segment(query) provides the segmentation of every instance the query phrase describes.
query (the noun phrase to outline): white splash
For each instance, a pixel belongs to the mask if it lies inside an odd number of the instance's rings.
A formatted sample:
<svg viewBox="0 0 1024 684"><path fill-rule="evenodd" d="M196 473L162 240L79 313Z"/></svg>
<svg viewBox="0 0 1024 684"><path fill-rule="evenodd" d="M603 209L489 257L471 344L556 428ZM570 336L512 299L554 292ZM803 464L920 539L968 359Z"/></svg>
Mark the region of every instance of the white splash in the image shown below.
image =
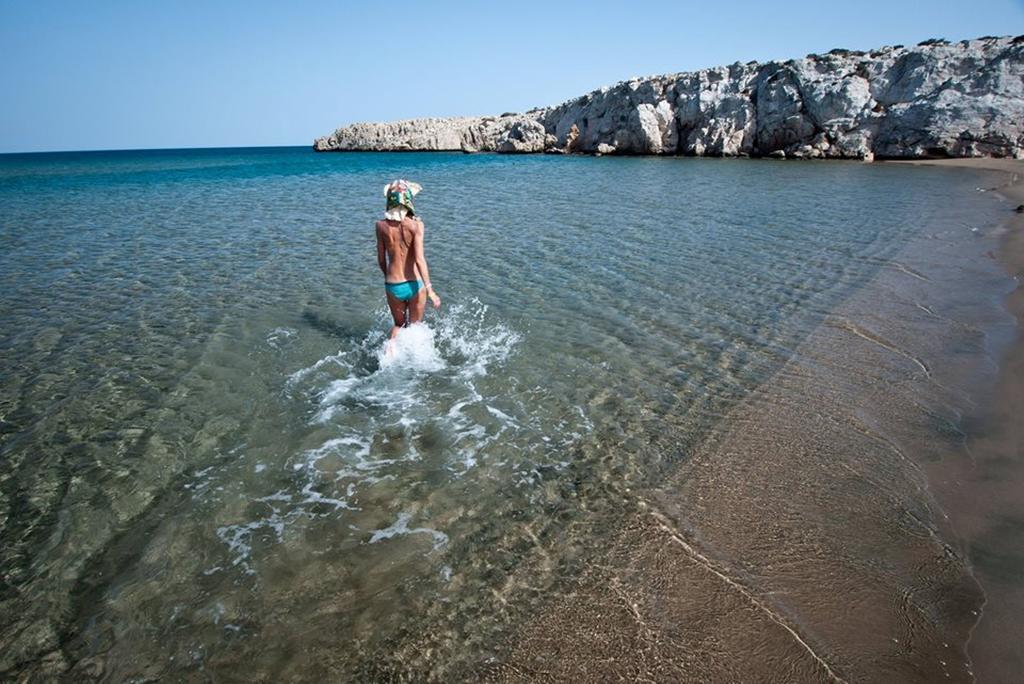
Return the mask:
<svg viewBox="0 0 1024 684"><path fill-rule="evenodd" d="M389 527L373 531L373 533L368 543L373 544L386 539L401 535L424 534L429 534L434 538L433 551L448 543L449 539L445 533L434 529L425 527L409 528L408 524L412 517L410 513L403 512L399 514L398 519Z"/></svg>
<svg viewBox="0 0 1024 684"><path fill-rule="evenodd" d="M534 410L532 396L545 394L545 388L515 389L516 378L495 373L514 352L521 335L489 312L486 306L474 300L428 317L428 322L403 329L389 345L387 338L391 320L386 310L379 310L377 324L363 336L345 339L340 348L286 377L283 394L286 401L309 402L309 442L279 457L262 455L254 468L262 482L275 487L254 500L262 504L253 520L225 520L216 533L229 550L221 566L254 574L260 542L282 541L290 528L305 526L312 518L336 518L358 523L384 502L401 507L404 488L417 482L427 459L434 474L442 467L445 478L461 478L481 469L502 468L509 486L534 488L543 479L533 464L550 461L550 455L589 427L584 410L552 421ZM446 533L425 526L411 527L412 512L401 512L393 524L370 532L364 543L375 544L403 535L429 535L436 550L450 542ZM290 339L289 334L276 331L274 343ZM512 449L495 449L496 443L514 445ZM300 351L297 342L289 353Z"/></svg>
<svg viewBox="0 0 1024 684"><path fill-rule="evenodd" d="M267 335L266 340L267 345L276 350L278 350L292 343L298 335L298 331L291 328L278 327L273 330Z"/></svg>
<svg viewBox="0 0 1024 684"><path fill-rule="evenodd" d="M218 537L228 546L229 552L235 556L230 564L234 567L240 566L247 574L255 574L250 562L252 551L252 536L262 529L270 529L279 543L283 538L285 523L275 510L270 517L245 523L218 527L216 531Z"/></svg>
<svg viewBox="0 0 1024 684"><path fill-rule="evenodd" d="M424 372L437 372L446 366L434 343L435 332L425 324L418 323L399 330L395 338L384 343L378 352L378 359L381 370L397 367Z"/></svg>

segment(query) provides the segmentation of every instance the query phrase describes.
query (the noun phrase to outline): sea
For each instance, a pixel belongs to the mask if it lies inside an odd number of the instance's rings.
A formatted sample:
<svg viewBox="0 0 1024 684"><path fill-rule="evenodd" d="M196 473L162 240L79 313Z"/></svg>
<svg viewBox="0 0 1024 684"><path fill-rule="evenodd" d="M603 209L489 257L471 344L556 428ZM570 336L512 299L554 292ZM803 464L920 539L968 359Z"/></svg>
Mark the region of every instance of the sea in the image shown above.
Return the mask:
<svg viewBox="0 0 1024 684"><path fill-rule="evenodd" d="M657 656L692 668L731 658L722 615L733 615L729 635L772 630L796 646L732 674L819 680L906 676L899 663L926 661L957 682L972 678L965 646L983 601L968 553L927 478L946 459L964 459L963 438L1015 329L1001 302L1013 283L993 258L1001 210L985 171L856 162L431 153L330 153L288 147L17 154L0 155L0 677L82 681L459 681L544 678L540 655L558 639L571 651L587 622L565 621L541 649L518 648L559 605L578 609L631 580L585 581L598 567L642 568L645 602L623 600L607 610L658 618L660 600L694 593L693 609L652 628L660 636L689 633L686 648ZM415 211L425 223L425 253L442 306L399 334L395 354L384 353L389 317L372 227L384 210L383 186L398 177L422 184ZM658 554L617 554L634 521L651 512L726 599L685 582L658 583ZM827 417L849 405L882 452L849 451L819 470L808 465L843 439ZM924 564L897 562L909 544L945 561L943 591L909 590L933 575ZM756 439L781 405L803 420L778 440ZM823 625L850 614L851 630L877 633L891 651ZM806 541L835 535L833 519L851 539L840 551ZM785 382L794 364L815 369L814 384ZM895 429L909 415L926 415L932 432ZM885 360L846 365L857 344ZM858 401L866 377L885 404ZM901 604L909 622L872 620ZM729 471L736 458L778 467ZM770 621L744 623L735 602ZM633 659L640 651L625 649L606 673ZM950 638L942 668L931 647ZM774 586L781 572L798 592ZM902 525L879 528L890 512Z"/></svg>

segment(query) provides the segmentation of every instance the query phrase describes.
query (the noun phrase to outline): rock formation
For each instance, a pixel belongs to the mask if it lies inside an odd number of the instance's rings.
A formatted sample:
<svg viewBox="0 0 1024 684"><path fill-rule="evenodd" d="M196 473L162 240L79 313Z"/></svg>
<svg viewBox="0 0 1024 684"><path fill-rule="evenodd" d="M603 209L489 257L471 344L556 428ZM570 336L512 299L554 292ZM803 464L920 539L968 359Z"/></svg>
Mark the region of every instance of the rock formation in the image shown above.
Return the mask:
<svg viewBox="0 0 1024 684"><path fill-rule="evenodd" d="M1024 158L1024 36L959 41L930 40L913 47L893 46L865 52L840 49L783 62L750 62L670 75L636 78L594 91L554 107L498 116L417 119L386 123L361 123L343 127L313 143L316 151L454 150L511 153L672 154L718 156L765 156L811 158L895 158L989 156Z"/></svg>

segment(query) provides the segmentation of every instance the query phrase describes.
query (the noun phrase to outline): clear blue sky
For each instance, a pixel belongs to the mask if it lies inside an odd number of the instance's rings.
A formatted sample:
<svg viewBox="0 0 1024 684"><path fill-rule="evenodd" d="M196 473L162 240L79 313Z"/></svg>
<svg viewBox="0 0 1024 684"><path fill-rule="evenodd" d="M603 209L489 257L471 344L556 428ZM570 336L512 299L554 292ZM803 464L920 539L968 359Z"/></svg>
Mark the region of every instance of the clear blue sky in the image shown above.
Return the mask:
<svg viewBox="0 0 1024 684"><path fill-rule="evenodd" d="M262 2L206 1L0 0L0 152L52 150L307 144L340 125L358 121L505 112L558 103L595 88L633 76L688 70L738 61L784 59L836 48L864 49L889 44L913 44L930 37L961 38L1024 34L1024 0L817 1L577 2L573 0L462 2Z"/></svg>

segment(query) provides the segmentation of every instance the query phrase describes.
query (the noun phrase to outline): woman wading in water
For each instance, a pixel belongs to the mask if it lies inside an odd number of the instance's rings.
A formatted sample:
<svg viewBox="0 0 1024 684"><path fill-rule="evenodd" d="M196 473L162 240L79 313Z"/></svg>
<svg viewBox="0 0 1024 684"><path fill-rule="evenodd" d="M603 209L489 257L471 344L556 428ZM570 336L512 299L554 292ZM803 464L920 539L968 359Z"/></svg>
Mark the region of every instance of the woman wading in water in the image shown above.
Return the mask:
<svg viewBox="0 0 1024 684"><path fill-rule="evenodd" d="M414 213L413 198L422 188L417 184L402 180L396 180L385 186L386 205L385 218L376 222L377 251L378 263L385 277L386 298L394 321L389 338L389 351L400 329L422 320L428 295L435 309L440 307L441 300L431 287L429 272L423 249L424 224Z"/></svg>

